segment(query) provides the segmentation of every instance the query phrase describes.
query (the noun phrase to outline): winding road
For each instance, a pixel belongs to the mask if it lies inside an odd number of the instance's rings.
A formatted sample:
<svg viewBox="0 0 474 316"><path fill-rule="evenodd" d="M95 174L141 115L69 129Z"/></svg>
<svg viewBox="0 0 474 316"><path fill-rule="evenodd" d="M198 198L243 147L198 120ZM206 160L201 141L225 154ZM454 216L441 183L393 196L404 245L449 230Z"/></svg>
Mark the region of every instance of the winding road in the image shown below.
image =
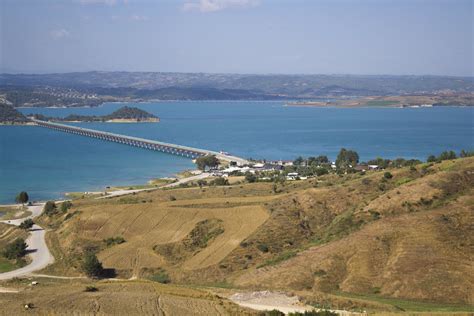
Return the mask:
<svg viewBox="0 0 474 316"><path fill-rule="evenodd" d="M31 259L31 263L22 268L0 274L0 281L28 275L30 275L34 272L42 269L54 262L54 258L48 248L45 239L45 230L35 223L30 230L30 235L26 240L28 247L29 255ZM11 220L6 220L0 221L2 223L18 226L26 219L33 219L39 216L42 212L45 203L39 203L27 207L32 214L27 217ZM211 175L208 173L203 173L201 174L181 179L173 183L159 187L160 188L169 188L179 186L180 184L205 178ZM150 189L124 190L114 191L105 196L97 198L97 199L114 197L151 190L155 190L158 188L148 188Z"/></svg>
<svg viewBox="0 0 474 316"><path fill-rule="evenodd" d="M6 280L27 275L44 268L54 262L54 258L51 254L45 242L45 230L35 223L30 230L30 235L27 239L26 242L28 246L29 255L31 259L31 263L26 266L19 269L3 273L0 274L0 280ZM5 220L0 222L12 225L18 226L25 220L30 218L33 219L40 215L43 209L44 203L36 204L37 205L28 206L28 210L33 213L29 216L24 218L12 220Z"/></svg>

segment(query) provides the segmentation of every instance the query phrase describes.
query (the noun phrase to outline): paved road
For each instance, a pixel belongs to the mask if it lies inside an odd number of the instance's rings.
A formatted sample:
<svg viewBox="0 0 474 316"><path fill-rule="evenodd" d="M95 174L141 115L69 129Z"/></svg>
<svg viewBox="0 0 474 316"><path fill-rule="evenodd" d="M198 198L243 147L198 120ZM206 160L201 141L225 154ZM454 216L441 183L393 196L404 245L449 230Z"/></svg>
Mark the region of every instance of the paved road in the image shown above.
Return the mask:
<svg viewBox="0 0 474 316"><path fill-rule="evenodd" d="M54 258L51 254L45 242L45 230L40 226L35 224L30 231L30 235L25 242L28 244L27 250L32 251L29 255L32 261L26 266L19 269L3 273L0 274L0 280L5 280L17 277L21 277L42 269L54 262ZM5 223L17 226L27 218L35 218L41 214L44 204L36 204L38 205L28 206L28 210L32 212L30 216L20 219L1 221Z"/></svg>
<svg viewBox="0 0 474 316"><path fill-rule="evenodd" d="M210 177L210 173L204 172L198 175L184 178L180 179L177 181L170 184L165 185L160 187L161 188L166 188L175 187L188 182L194 181L205 178Z"/></svg>
<svg viewBox="0 0 474 316"><path fill-rule="evenodd" d="M210 176L210 173L205 172L201 173L201 174L193 176L180 179L178 181L165 185L157 187L141 189L125 190L118 190L107 192L107 195L102 196L97 198L98 199L105 199L120 196L136 193L147 191L151 191L164 188L170 188L178 186L181 184L206 178Z"/></svg>

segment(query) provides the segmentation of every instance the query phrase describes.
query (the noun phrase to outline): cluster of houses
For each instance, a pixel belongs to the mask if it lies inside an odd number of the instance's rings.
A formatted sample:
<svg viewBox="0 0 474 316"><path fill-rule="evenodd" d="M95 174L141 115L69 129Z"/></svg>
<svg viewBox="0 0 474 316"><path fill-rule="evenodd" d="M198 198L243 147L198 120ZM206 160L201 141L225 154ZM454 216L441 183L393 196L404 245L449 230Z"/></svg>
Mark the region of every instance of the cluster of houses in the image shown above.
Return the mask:
<svg viewBox="0 0 474 316"><path fill-rule="evenodd" d="M286 168L284 167L293 166L293 161L285 160L280 160L274 161L257 162L246 165L237 165L236 163L232 163L225 168L221 169L214 169L210 170L212 176L224 177L228 177L230 175L241 174L245 174L249 173L253 174L265 172L281 172ZM379 170L379 165L361 164L354 167L355 170L363 172L373 170ZM286 180L303 180L309 178L304 176L299 175L298 172L290 172L286 174ZM331 167L334 171L336 167L335 162L331 162ZM271 178L266 178L264 177L260 180L271 180Z"/></svg>

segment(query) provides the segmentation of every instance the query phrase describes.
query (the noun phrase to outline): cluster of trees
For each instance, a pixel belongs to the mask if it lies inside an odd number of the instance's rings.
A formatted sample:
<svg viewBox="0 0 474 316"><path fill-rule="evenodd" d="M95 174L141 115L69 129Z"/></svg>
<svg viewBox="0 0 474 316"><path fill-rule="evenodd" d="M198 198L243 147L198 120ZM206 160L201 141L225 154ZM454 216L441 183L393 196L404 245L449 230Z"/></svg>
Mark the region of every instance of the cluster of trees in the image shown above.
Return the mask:
<svg viewBox="0 0 474 316"><path fill-rule="evenodd" d="M313 157L309 157L306 159L300 156L296 158L293 162L294 167L295 166L320 166L330 164L328 157L324 155L319 155L321 156Z"/></svg>
<svg viewBox="0 0 474 316"><path fill-rule="evenodd" d="M34 221L31 219L27 219L23 221L19 226L19 228L26 230L29 230L34 225Z"/></svg>
<svg viewBox="0 0 474 316"><path fill-rule="evenodd" d="M64 201L64 202L60 204L60 208L58 210L58 207L54 201L47 201L43 209L44 214L48 216L52 216L57 214L66 213L72 206L72 202L68 201Z"/></svg>
<svg viewBox="0 0 474 316"><path fill-rule="evenodd" d="M27 253L27 245L24 239L20 238L19 238L14 241L6 246L2 253L2 255L6 258L10 260L15 260L20 259L26 255Z"/></svg>
<svg viewBox="0 0 474 316"><path fill-rule="evenodd" d="M348 150L344 148L342 148L339 153L338 155L335 163L338 170L347 170L353 168L358 164L359 160L359 156L357 152L352 150Z"/></svg>
<svg viewBox="0 0 474 316"><path fill-rule="evenodd" d="M451 150L452 151L444 151L439 155L438 156L432 155L428 156L427 161L428 162L439 162L445 160L450 160L458 158L455 152ZM461 150L460 154L459 155L460 158L464 158L474 156L474 151L469 151Z"/></svg>
<svg viewBox="0 0 474 316"><path fill-rule="evenodd" d="M205 171L207 167L208 168L215 168L219 165L219 161L216 156L212 155L205 155L207 156L203 156L196 159L196 164L199 170L201 170Z"/></svg>

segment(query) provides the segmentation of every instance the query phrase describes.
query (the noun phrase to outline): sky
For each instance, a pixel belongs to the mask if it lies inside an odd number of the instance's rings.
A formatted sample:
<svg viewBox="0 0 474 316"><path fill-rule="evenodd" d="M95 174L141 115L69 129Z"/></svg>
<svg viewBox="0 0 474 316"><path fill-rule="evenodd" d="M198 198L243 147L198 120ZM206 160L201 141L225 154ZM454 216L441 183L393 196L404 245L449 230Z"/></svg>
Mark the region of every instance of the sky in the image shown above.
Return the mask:
<svg viewBox="0 0 474 316"><path fill-rule="evenodd" d="M0 72L45 73L83 71L141 71L230 73L326 74L450 75L455 76L474 76L474 0L203 0L0 0Z"/></svg>

